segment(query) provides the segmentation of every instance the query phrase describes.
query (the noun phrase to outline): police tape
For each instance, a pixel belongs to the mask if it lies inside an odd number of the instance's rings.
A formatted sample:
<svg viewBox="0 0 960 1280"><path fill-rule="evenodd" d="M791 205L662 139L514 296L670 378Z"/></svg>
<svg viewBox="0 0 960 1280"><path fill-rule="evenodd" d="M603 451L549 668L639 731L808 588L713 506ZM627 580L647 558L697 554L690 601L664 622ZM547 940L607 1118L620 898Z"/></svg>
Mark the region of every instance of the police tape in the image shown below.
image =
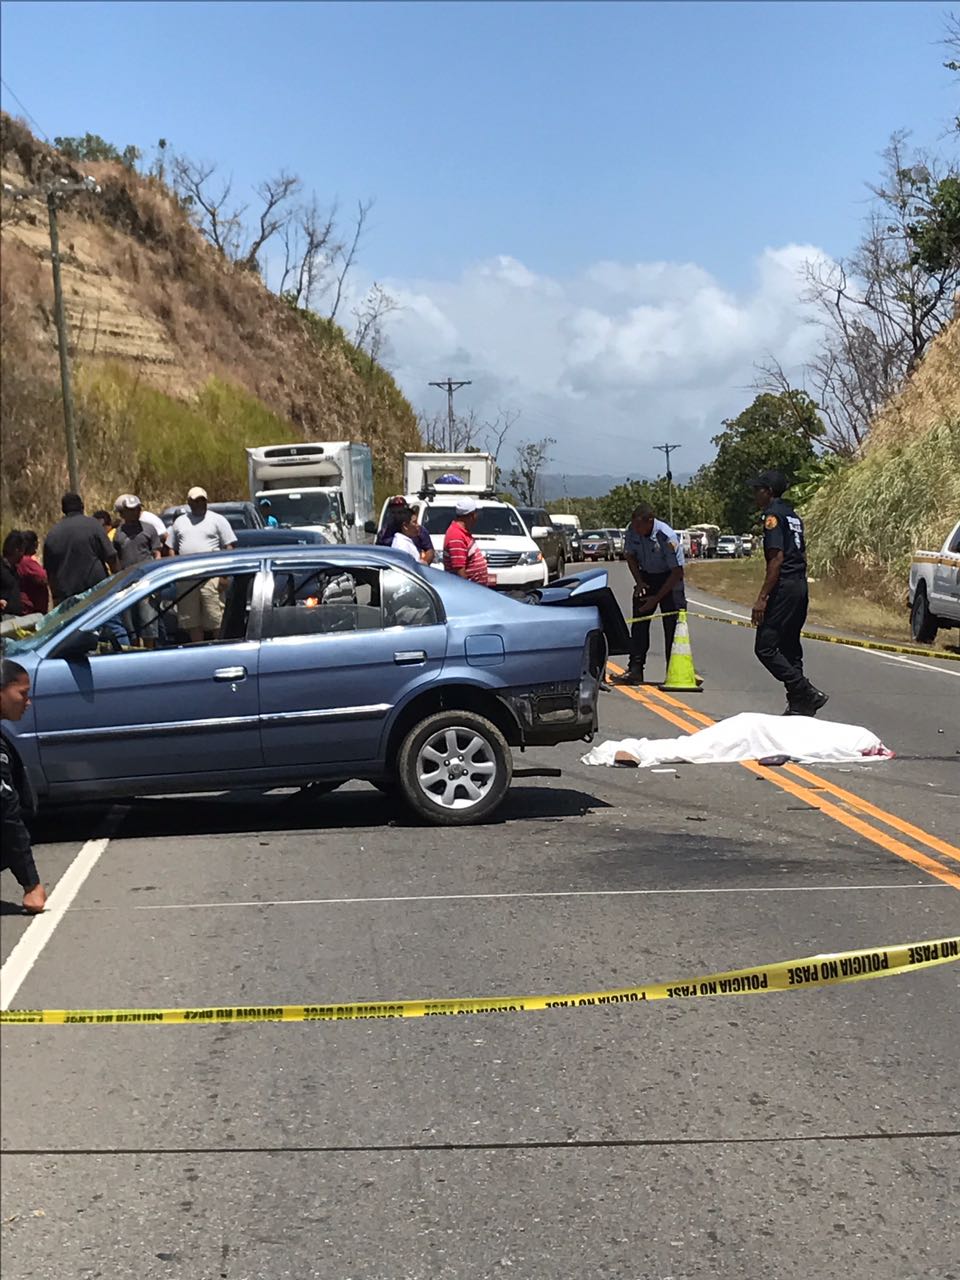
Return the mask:
<svg viewBox="0 0 960 1280"><path fill-rule="evenodd" d="M805 630L800 633L803 639L836 644L847 647L948 661L960 661L960 652L926 650L915 647L901 646L890 643L850 638ZM689 617L751 629L755 629L752 620L719 616L688 610L675 610L661 613L660 617L677 617L682 613ZM657 616L656 610L642 615L625 619L628 625L636 622L651 621Z"/></svg>
<svg viewBox="0 0 960 1280"><path fill-rule="evenodd" d="M157 1009L15 1010L0 1012L0 1024L83 1025L344 1021L527 1012L631 1004L650 1001L756 994L777 991L792 991L872 979L953 962L960 958L960 936L876 949L852 950L663 983L589 993L440 1000L407 1000L330 1004Z"/></svg>

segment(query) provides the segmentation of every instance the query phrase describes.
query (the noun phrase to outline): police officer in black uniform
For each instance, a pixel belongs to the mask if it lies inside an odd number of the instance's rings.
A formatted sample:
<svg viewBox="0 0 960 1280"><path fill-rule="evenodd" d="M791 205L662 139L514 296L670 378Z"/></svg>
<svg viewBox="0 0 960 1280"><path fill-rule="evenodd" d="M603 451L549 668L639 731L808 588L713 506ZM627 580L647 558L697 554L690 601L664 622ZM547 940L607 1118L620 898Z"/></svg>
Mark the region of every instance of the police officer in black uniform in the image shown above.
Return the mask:
<svg viewBox="0 0 960 1280"><path fill-rule="evenodd" d="M828 695L815 688L804 675L801 635L808 611L807 571L803 522L794 509L782 496L788 485L783 473L768 469L751 482L756 504L763 514L763 544L766 563L765 578L752 612L752 620L756 628L755 655L773 676L785 685L787 696L787 714L813 716L828 700Z"/></svg>

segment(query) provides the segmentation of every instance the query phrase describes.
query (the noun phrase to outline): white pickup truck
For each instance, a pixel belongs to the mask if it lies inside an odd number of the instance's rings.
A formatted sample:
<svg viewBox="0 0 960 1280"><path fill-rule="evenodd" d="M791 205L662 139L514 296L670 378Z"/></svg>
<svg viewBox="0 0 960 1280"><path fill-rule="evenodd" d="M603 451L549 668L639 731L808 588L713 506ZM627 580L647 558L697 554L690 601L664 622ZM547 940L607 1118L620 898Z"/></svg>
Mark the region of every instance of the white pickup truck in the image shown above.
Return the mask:
<svg viewBox="0 0 960 1280"><path fill-rule="evenodd" d="M945 540L939 551L920 550L913 554L909 576L909 599L912 637L917 642L932 642L940 628L960 627L960 521Z"/></svg>

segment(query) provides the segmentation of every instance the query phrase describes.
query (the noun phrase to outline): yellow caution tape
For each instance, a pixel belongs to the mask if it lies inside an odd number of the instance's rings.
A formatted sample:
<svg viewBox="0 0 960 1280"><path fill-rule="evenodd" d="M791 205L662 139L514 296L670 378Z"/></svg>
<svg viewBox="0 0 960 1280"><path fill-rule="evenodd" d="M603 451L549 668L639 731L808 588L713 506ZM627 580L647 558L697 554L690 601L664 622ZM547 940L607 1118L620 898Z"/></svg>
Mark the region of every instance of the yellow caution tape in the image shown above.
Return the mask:
<svg viewBox="0 0 960 1280"><path fill-rule="evenodd" d="M843 646L948 661L960 661L960 652L952 652L941 650L926 650L915 647L900 646L895 644L836 636L820 632L802 631L801 635L803 639L836 644ZM678 616L682 612L691 617L750 629L754 629L754 624L750 620L726 617L688 610L677 610L658 614L662 617ZM651 621L658 615L656 611L625 619L628 625L636 622Z"/></svg>
<svg viewBox="0 0 960 1280"><path fill-rule="evenodd" d="M885 948L847 951L662 983L590 993L442 1000L405 1000L336 1004L255 1006L160 1009L16 1010L0 1012L0 1024L86 1025L336 1021L521 1012L629 1004L654 1000L754 994L796 990L865 980L956 961L960 956L960 936Z"/></svg>

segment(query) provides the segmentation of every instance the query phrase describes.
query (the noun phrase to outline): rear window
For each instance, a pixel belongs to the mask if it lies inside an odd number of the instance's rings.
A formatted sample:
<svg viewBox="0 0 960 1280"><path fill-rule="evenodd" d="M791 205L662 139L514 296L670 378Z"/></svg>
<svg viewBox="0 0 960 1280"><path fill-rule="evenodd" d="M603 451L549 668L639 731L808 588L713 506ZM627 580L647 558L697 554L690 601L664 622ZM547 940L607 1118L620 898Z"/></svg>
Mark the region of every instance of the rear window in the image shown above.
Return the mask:
<svg viewBox="0 0 960 1280"><path fill-rule="evenodd" d="M480 507L477 521L472 530L474 536L493 536L497 535L526 536L526 531L514 510L508 506ZM426 509L425 526L431 535L444 535L455 516L455 506L431 505Z"/></svg>

